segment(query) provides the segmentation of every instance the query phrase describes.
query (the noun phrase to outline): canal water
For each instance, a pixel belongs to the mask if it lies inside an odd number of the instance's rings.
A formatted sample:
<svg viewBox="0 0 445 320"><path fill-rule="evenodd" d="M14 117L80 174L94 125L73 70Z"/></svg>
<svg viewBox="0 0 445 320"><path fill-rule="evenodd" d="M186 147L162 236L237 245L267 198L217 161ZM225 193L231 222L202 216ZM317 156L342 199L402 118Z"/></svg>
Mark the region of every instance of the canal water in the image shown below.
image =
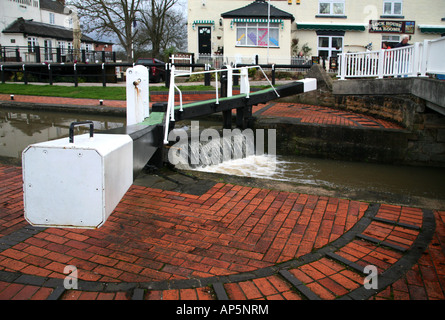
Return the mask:
<svg viewBox="0 0 445 320"><path fill-rule="evenodd" d="M95 131L111 129L121 127L125 124L125 119L121 117L67 113L26 111L27 110L0 109L0 158L11 163L20 163L22 151L30 144L52 140L69 136L69 126L73 122L88 120L93 121ZM89 126L75 126L75 135L89 132Z"/></svg>
<svg viewBox="0 0 445 320"><path fill-rule="evenodd" d="M271 181L288 182L303 185L343 191L362 191L379 194L398 194L407 197L421 197L431 199L445 200L445 168L419 167L403 166L309 158L305 157L298 157L259 155L254 155L243 159L230 160L218 165L199 166L192 168L192 170L224 174L228 175L267 179ZM22 110L6 109L0 109L0 161L13 164L20 164L21 153L30 144L46 141L68 136L70 124L75 121L93 120L95 132L124 126L126 118L114 116L92 115L46 112L30 112ZM75 128L75 134L87 133L88 126L80 126ZM212 123L199 122L202 127L211 127Z"/></svg>

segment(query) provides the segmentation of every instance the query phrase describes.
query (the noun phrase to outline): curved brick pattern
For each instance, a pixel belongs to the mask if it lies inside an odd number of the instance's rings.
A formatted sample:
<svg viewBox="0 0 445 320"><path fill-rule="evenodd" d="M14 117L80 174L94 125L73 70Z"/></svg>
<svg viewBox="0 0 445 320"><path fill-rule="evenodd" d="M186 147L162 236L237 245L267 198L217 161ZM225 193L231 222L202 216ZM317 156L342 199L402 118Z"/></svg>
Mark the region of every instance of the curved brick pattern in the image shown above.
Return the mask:
<svg viewBox="0 0 445 320"><path fill-rule="evenodd" d="M395 129L402 129L402 127L391 122L369 116L333 109L328 107L314 106L302 104L288 103L272 103L266 104L260 104L252 107L252 111L255 116L296 118L303 123L357 127ZM101 107L98 99L81 99L57 97L45 97L35 96L15 95L14 101L20 103L48 104L57 105L68 105L73 107L78 106ZM214 98L213 94L201 94L188 94L184 95L183 99L188 102L199 101ZM126 108L126 102L115 100L103 100L103 106L109 107ZM151 101L150 105L157 102L167 101L168 95L162 94L155 94L151 96ZM0 94L0 100L11 102L10 95L4 94ZM177 104L179 99L176 99ZM233 113L237 112L234 109Z"/></svg>
<svg viewBox="0 0 445 320"><path fill-rule="evenodd" d="M25 226L25 222L23 218L23 201L21 193L22 189L21 168L13 167L1 167L0 192L0 237L2 237L13 232L22 227ZM0 240L0 251L1 247L2 242Z"/></svg>
<svg viewBox="0 0 445 320"><path fill-rule="evenodd" d="M105 225L98 230L55 229L49 228L22 242L0 253L0 267L7 271L16 271L43 276L62 276L64 265L71 264L83 270L79 275L80 279L91 281L111 281L140 282L226 275L252 271L304 255L338 238L358 221L366 208L366 204L352 201L221 184L217 184L203 196L196 196L135 186L130 189Z"/></svg>
<svg viewBox="0 0 445 320"><path fill-rule="evenodd" d="M305 286L320 298L326 300L331 300L344 295L362 286L364 282L364 277L341 264L327 258L322 258L323 259L307 264L295 269L291 269L290 272L298 279L303 282Z"/></svg>
<svg viewBox="0 0 445 320"><path fill-rule="evenodd" d="M21 178L21 168L0 165L2 195L0 209L3 230L0 239L4 245L0 250L0 299L82 299L213 300L226 298L234 300L249 299L284 299L288 300L353 298L358 297L381 299L443 299L445 280L445 261L443 253L445 246L445 211L435 211L436 229L425 223L425 215L422 210L397 206L381 205L361 229L354 229L365 217L368 209L375 210L365 203L340 199L222 184L217 184L202 196L191 195L136 186L131 188L104 226L97 230L53 229L34 229L23 222ZM390 275L388 286L369 296L361 295L364 281L363 266L374 264L381 275ZM68 265L78 266L79 290L65 290L62 283L65 276L63 269ZM411 261L406 260L419 249L426 251ZM405 265L402 276L394 272L400 264ZM418 241L422 236L428 240L422 245Z"/></svg>
<svg viewBox="0 0 445 320"><path fill-rule="evenodd" d="M262 116L267 116L292 118L296 118L300 119L301 123L305 123L329 125L334 125L358 127L380 128L393 129L403 129L400 126L385 120L377 119L369 116L333 109L328 107L314 106L302 104L280 103L276 103L273 107L269 108L263 112L260 111Z"/></svg>
<svg viewBox="0 0 445 320"><path fill-rule="evenodd" d="M382 204L377 206L354 201L222 184L218 184L202 196L197 196L135 186L131 188L104 226L98 230L55 229L33 228L23 220L23 210L21 168L0 165L0 299L9 300L57 300L152 300L283 299L290 300L315 299L444 299L445 285L445 211L434 211L432 220L421 209ZM272 102L252 107L254 115L298 118L300 122L374 128L401 129L391 123L369 117L323 107ZM98 100L15 96L15 101L24 102L98 106ZM371 264L377 266L381 287L375 291L364 290L364 267ZM64 269L66 265L76 265L80 279L78 291L63 289ZM125 107L125 101L105 101L104 106ZM10 100L9 95L0 95L0 100Z"/></svg>

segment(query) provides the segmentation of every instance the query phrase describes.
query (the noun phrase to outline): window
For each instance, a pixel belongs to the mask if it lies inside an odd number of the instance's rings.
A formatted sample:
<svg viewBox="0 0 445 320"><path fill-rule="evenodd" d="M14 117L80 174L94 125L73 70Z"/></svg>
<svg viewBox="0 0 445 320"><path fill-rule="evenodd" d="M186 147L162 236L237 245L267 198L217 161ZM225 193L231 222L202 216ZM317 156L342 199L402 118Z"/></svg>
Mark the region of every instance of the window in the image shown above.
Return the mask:
<svg viewBox="0 0 445 320"><path fill-rule="evenodd" d="M382 46L380 47L383 47L383 43L386 42L387 42L390 47L393 48L394 48L394 46L400 42L400 35L382 35Z"/></svg>
<svg viewBox="0 0 445 320"><path fill-rule="evenodd" d="M32 53L36 52L36 48L34 47L38 46L37 38L31 37L29 37L28 40L28 53Z"/></svg>
<svg viewBox="0 0 445 320"><path fill-rule="evenodd" d="M52 61L52 53L53 55L52 48L52 41L50 40L44 40L44 57L45 61Z"/></svg>
<svg viewBox="0 0 445 320"><path fill-rule="evenodd" d="M345 1L343 0L319 0L319 14L322 15L344 15L345 13Z"/></svg>
<svg viewBox="0 0 445 320"><path fill-rule="evenodd" d="M383 3L383 14L386 15L402 15L402 1L400 0L384 0Z"/></svg>
<svg viewBox="0 0 445 320"><path fill-rule="evenodd" d="M60 50L60 52L62 55L65 54L65 42L61 41L58 41L58 47Z"/></svg>
<svg viewBox="0 0 445 320"><path fill-rule="evenodd" d="M269 23L269 38L268 35L268 23L237 23L236 32L236 46L261 47L267 47L269 41L269 47L279 47L279 24L275 23Z"/></svg>
<svg viewBox="0 0 445 320"><path fill-rule="evenodd" d="M318 56L325 58L334 57L335 57L340 53L342 52L343 48L343 37L341 36L319 36L318 39Z"/></svg>
<svg viewBox="0 0 445 320"><path fill-rule="evenodd" d="M55 24L55 14L53 13L49 13L49 23L51 24Z"/></svg>

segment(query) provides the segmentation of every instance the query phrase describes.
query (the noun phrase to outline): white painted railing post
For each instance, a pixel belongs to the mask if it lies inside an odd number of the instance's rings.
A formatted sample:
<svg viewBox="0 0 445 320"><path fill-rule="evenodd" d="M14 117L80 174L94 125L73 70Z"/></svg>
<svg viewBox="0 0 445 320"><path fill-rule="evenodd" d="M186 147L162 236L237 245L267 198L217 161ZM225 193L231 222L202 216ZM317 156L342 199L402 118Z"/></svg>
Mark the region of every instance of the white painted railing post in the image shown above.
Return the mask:
<svg viewBox="0 0 445 320"><path fill-rule="evenodd" d="M423 44L422 57L420 64L420 76L425 77L426 75L428 62L428 58L430 46L430 41L428 40L424 40Z"/></svg>
<svg viewBox="0 0 445 320"><path fill-rule="evenodd" d="M414 45L413 58L413 63L411 76L416 77L420 71L420 66L422 58L422 45L420 42L416 42Z"/></svg>
<svg viewBox="0 0 445 320"><path fill-rule="evenodd" d="M174 115L175 93L175 66L171 64L170 64L169 68L170 72L169 97L168 95L167 109L165 117L164 140L164 144L168 144L168 139L169 127L170 121L175 121Z"/></svg>
<svg viewBox="0 0 445 320"><path fill-rule="evenodd" d="M126 79L126 107L127 125L131 125L143 122L145 118L149 117L149 76L147 67L141 65L137 65L127 70Z"/></svg>
<svg viewBox="0 0 445 320"><path fill-rule="evenodd" d="M344 54L339 54L340 56L340 80L345 80L346 70L346 54L342 53Z"/></svg>
<svg viewBox="0 0 445 320"><path fill-rule="evenodd" d="M386 54L384 53L387 52L383 49L380 49L379 53L378 51L378 78L381 79L384 77L384 71L386 68L386 62L387 62L385 58Z"/></svg>
<svg viewBox="0 0 445 320"><path fill-rule="evenodd" d="M227 71L227 97L232 97L233 91L233 71L231 66L230 65L226 65Z"/></svg>
<svg viewBox="0 0 445 320"><path fill-rule="evenodd" d="M250 89L250 87L248 75L248 68L246 67L242 67L240 71L240 93L245 94L249 97Z"/></svg>

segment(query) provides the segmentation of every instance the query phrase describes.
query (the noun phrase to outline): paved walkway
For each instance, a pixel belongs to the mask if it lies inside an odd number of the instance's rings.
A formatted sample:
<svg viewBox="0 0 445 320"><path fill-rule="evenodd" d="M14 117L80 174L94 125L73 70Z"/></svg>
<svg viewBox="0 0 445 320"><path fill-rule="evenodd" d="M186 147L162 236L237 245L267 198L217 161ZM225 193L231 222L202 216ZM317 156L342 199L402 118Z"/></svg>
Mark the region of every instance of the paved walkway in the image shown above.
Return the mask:
<svg viewBox="0 0 445 320"><path fill-rule="evenodd" d="M301 123L350 126L372 128L403 129L399 125L380 119L378 119L368 116L345 111L341 111L326 107L314 106L295 103L276 103L272 102L267 104L261 104L253 107L253 112L255 116L268 117L279 117L299 119ZM73 108L79 107L103 107L126 108L126 101L110 100L104 100L102 106L97 99L78 99L55 97L45 97L35 96L15 95L12 102L9 94L0 94L0 101L6 101L19 104L22 103L33 104L69 106ZM213 94L193 93L183 97L186 102L209 99L213 98ZM168 96L161 94L157 95L155 94L151 96L152 103L166 101Z"/></svg>
<svg viewBox="0 0 445 320"><path fill-rule="evenodd" d="M96 230L37 228L30 226L23 218L21 168L0 165L0 299L291 299L444 299L445 271L445 211L435 211L381 204L381 205L313 195L283 192L218 183L201 195L193 195L133 185L103 227ZM77 291L64 289L65 268L70 265L76 266L79 279ZM369 272L364 269L368 265L376 266L378 290L366 289L364 284Z"/></svg>
<svg viewBox="0 0 445 320"><path fill-rule="evenodd" d="M248 187L217 182L200 194L190 194L133 185L104 225L96 230L41 228L32 227L23 218L22 168L0 164L0 300L45 299L72 300L142 300L244 300L264 299L271 300L320 300L344 299L445 300L445 211L361 202L337 198ZM300 117L302 121L355 126L398 129L391 123L332 109L295 104L270 103L256 108L254 112L266 116ZM67 281L69 266L77 267L78 289L66 288L73 282Z"/></svg>

